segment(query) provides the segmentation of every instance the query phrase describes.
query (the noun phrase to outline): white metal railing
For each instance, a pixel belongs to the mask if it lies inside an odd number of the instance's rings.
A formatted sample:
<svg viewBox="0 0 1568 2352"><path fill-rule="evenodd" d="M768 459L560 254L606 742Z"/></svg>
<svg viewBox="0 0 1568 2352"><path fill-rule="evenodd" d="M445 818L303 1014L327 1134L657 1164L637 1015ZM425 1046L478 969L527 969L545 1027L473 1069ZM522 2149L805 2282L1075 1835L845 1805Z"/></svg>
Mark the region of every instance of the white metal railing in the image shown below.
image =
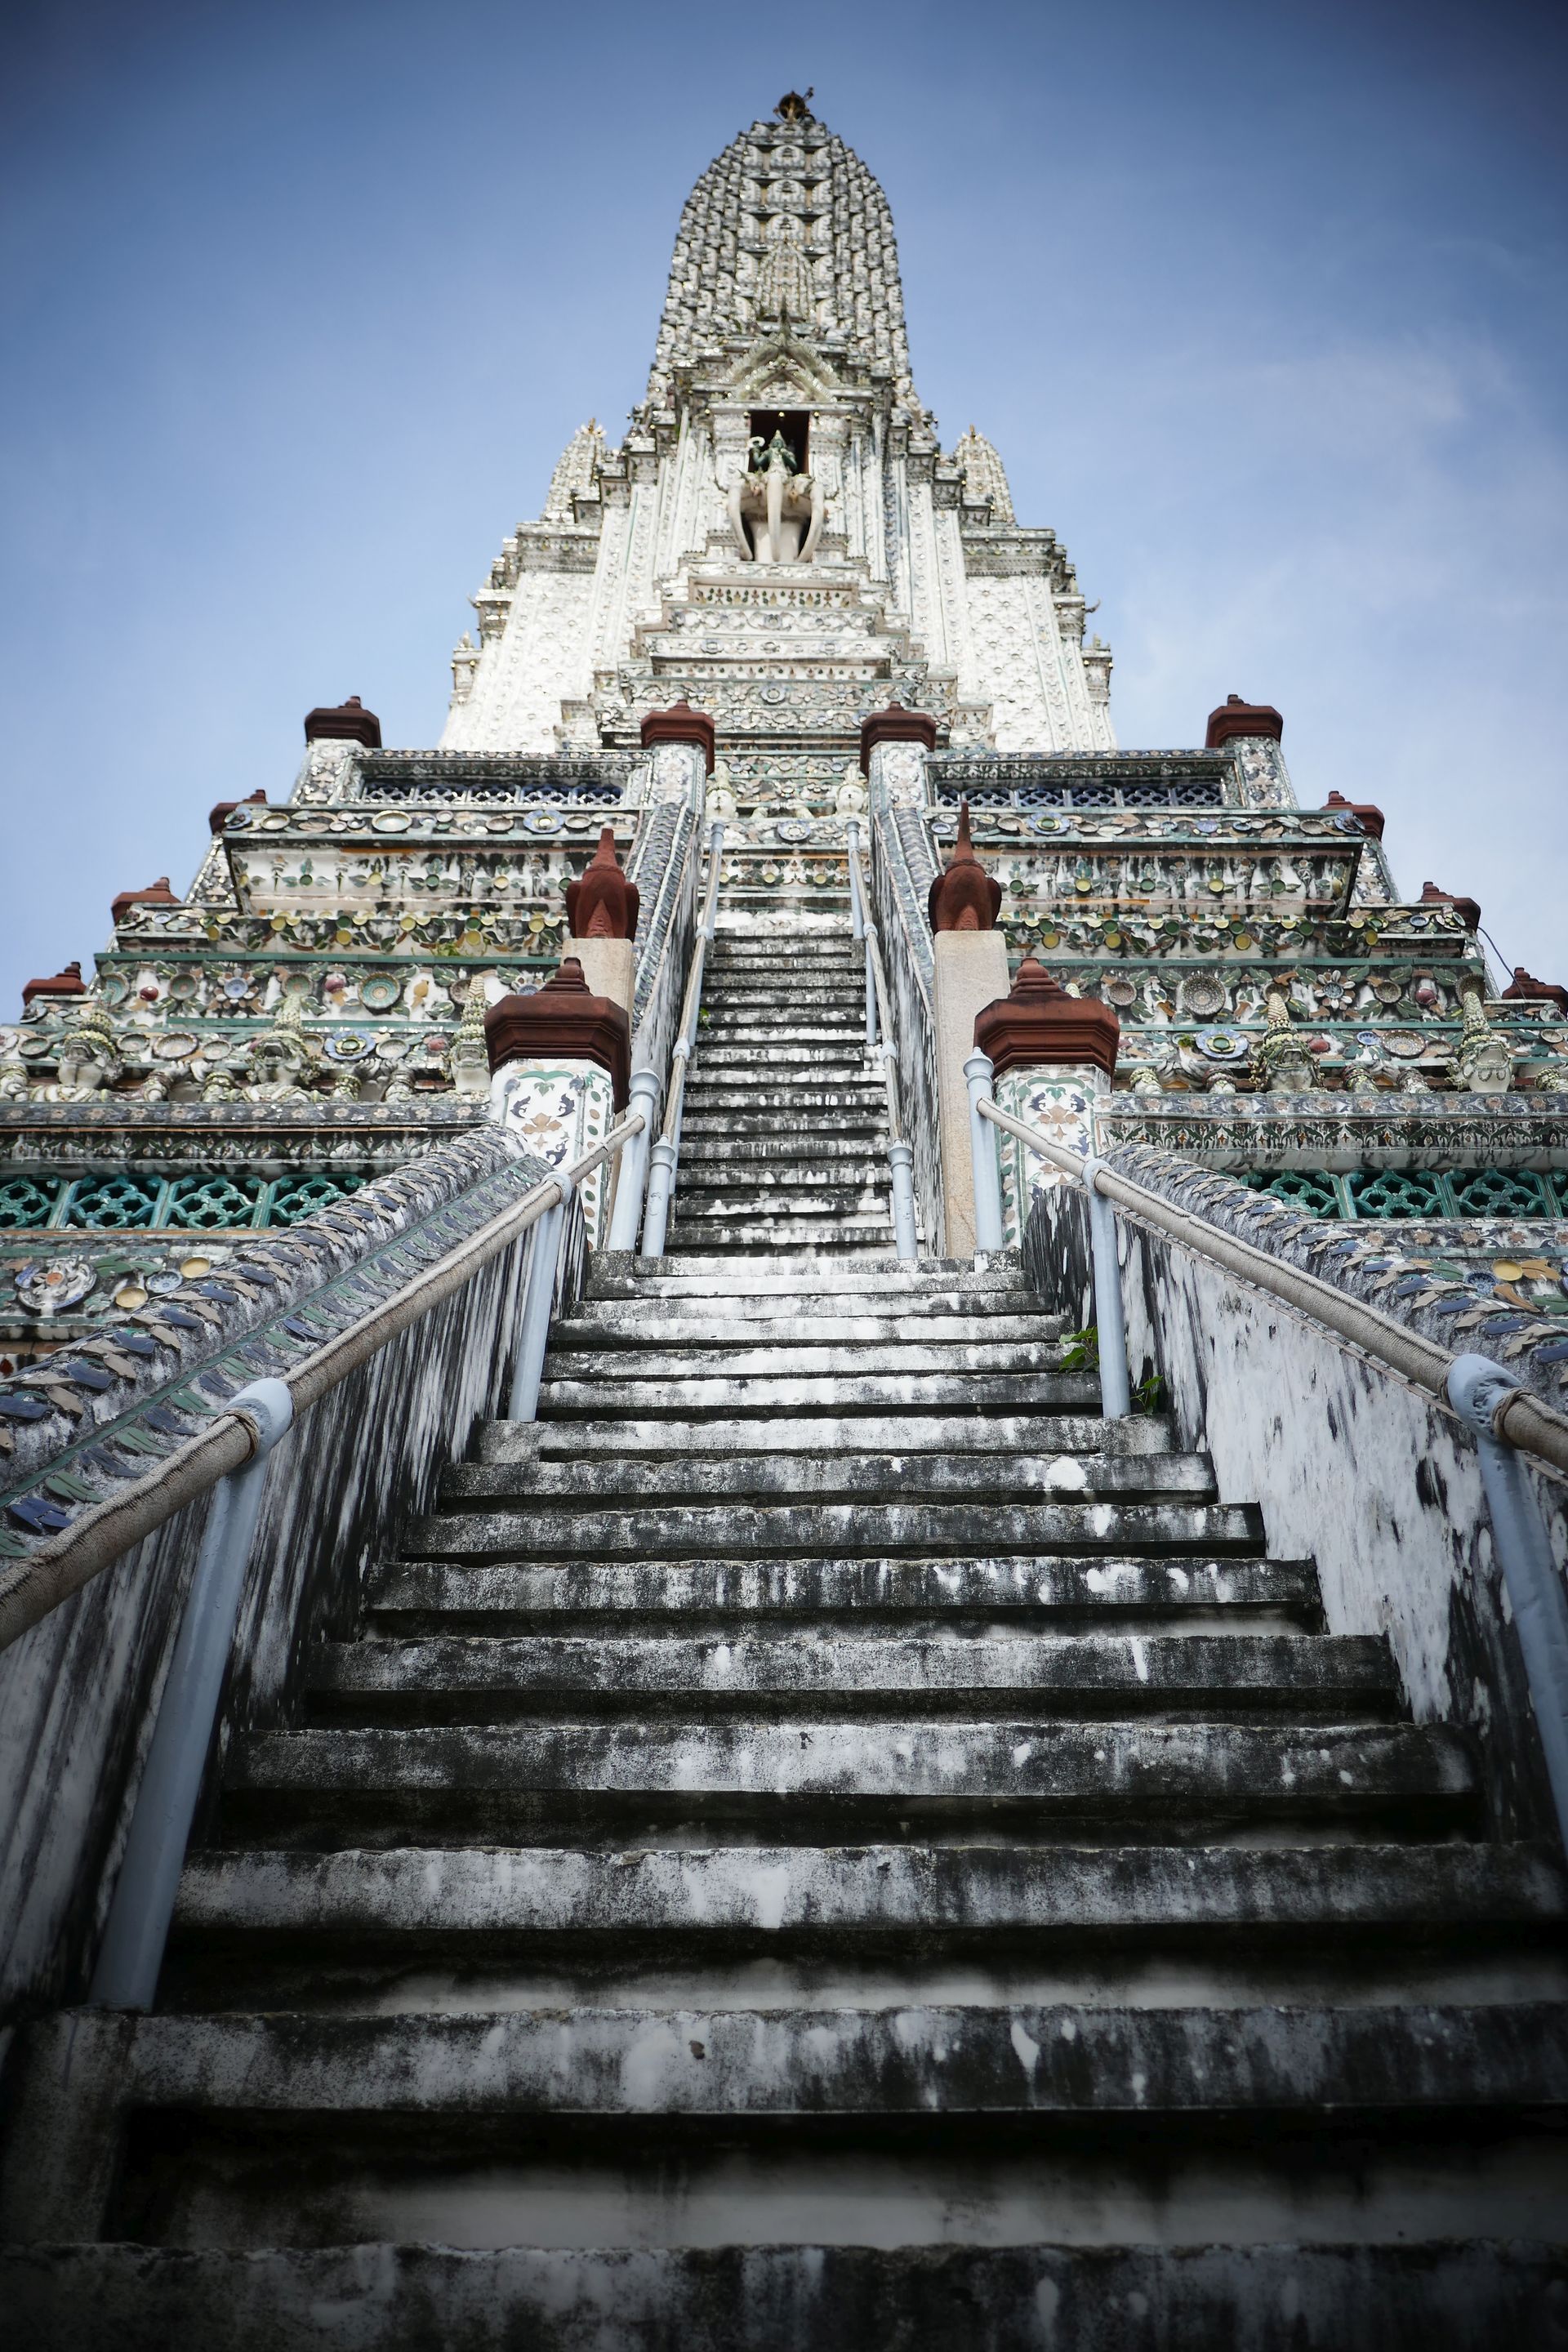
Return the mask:
<svg viewBox="0 0 1568 2352"><path fill-rule="evenodd" d="M919 1255L913 1180L913 1149L902 1132L897 1080L898 1055L892 1030L891 1003L881 957L879 936L861 866L858 820L851 818L847 824L847 854L853 936L864 944L866 982L866 1051L879 1059L885 1083L896 1255L903 1262L915 1262Z"/></svg>
<svg viewBox="0 0 1568 2352"><path fill-rule="evenodd" d="M679 1031L671 1051L671 1069L662 1130L649 1155L641 1254L646 1258L662 1257L679 1160L686 1077L699 1026L707 951L715 932L724 824L714 820L710 831L709 868L701 917L699 923ZM626 1238L626 1226L612 1228L611 1246L631 1247L636 1237Z"/></svg>
<svg viewBox="0 0 1568 2352"><path fill-rule="evenodd" d="M1007 1133L1086 1192L1091 1223L1095 1318L1100 1346L1104 1412L1117 1416L1129 1411L1125 1325L1114 1224L1116 1213L1166 1236L1331 1331L1336 1338L1426 1392L1474 1434L1495 1545L1518 1634L1560 1829L1568 1846L1568 1595L1553 1561L1547 1529L1519 1456L1525 1453L1555 1473L1568 1475L1568 1421L1483 1355L1453 1353L1368 1304L1177 1207L1092 1155L1078 1155L1000 1109L990 1097L992 1065L978 1053L965 1065L971 1089L977 1250L984 1254L1004 1244L995 1130Z"/></svg>
<svg viewBox="0 0 1568 2352"><path fill-rule="evenodd" d="M28 1556L0 1597L0 1648L14 1640L187 1505L216 1488L181 1622L89 1998L100 2005L145 2009L153 2001L239 1612L270 1453L298 1418L398 1335L458 1290L488 1263L537 1225L514 1348L510 1417L531 1420L536 1410L567 1202L592 1170L614 1160L646 1124L642 1111L632 1111L593 1150L541 1182L282 1376L250 1382L194 1438Z"/></svg>

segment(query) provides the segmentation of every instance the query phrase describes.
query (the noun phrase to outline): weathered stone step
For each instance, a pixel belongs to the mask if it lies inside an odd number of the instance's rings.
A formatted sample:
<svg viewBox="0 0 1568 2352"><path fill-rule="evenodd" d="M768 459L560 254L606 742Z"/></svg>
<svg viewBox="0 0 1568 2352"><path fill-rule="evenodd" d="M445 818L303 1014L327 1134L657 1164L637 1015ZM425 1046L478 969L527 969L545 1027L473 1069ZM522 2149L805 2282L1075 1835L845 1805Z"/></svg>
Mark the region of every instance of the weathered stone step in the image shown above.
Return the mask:
<svg viewBox="0 0 1568 2352"><path fill-rule="evenodd" d="M1363 1930L1462 1933L1475 1927L1539 1929L1568 1923L1568 1883L1560 1859L1542 1845L1440 1844L1243 1848L934 1846L650 1849L611 1854L579 1849L403 1849L382 1853L197 1852L182 1874L175 1927L183 1936L265 1932L317 1937L432 1940L464 1936L672 1936L823 1944L889 1933L921 1938L1018 1935L1075 1940L1082 1935L1233 1938L1237 1929L1292 1941Z"/></svg>
<svg viewBox="0 0 1568 2352"><path fill-rule="evenodd" d="M650 1322L701 1328L703 1320L748 1325L759 1335L784 1321L864 1320L901 1328L927 1327L933 1336L967 1323L983 1324L1001 1338L1012 1337L1015 1324L1062 1333L1067 1321L1037 1294L1019 1288L948 1290L935 1283L887 1280L869 1268L860 1275L858 1288L817 1288L804 1276L798 1288L759 1293L736 1288L726 1297L719 1290L690 1296L668 1290L653 1276L634 1287L619 1284L608 1294L592 1275L582 1299L559 1328L623 1330Z"/></svg>
<svg viewBox="0 0 1568 2352"><path fill-rule="evenodd" d="M810 2219L826 2231L831 2209L852 2242L737 2243L737 2218L721 2189L714 2223L728 2210L727 2242L691 2243L619 2246L509 2244L498 2250L414 2242L255 2250L119 2243L0 2251L0 2297L23 2342L59 2352L100 2352L107 2344L150 2352L181 2342L256 2352L311 2343L324 2312L374 2313L374 2335L355 2334L356 2352L426 2352L437 2340L473 2352L610 2352L610 2347L679 2346L681 2352L857 2352L896 2344L900 2352L949 2352L984 2341L988 2352L1039 2352L1039 2314L1048 2311L1057 2345L1081 2352L1165 2352L1169 2347L1269 2347L1287 2311L1303 2346L1406 2352L1483 2352L1549 2343L1565 2272L1560 2246L1508 2236L1508 2205L1474 2213L1475 2237L1406 2243L1353 2242L1234 2245L942 2243L939 2225L953 2200L933 2189L929 2242L886 2248L861 2241L898 2182L866 2168L867 2197L846 2198L842 2174L814 2156L799 2186ZM1053 2183L1041 2185L1044 2210L1054 2211Z"/></svg>
<svg viewBox="0 0 1568 2352"><path fill-rule="evenodd" d="M121 2109L220 2115L231 2128L246 2115L306 2119L493 2115L784 2120L821 2117L957 2118L1088 2116L1143 2126L1151 2116L1316 2116L1351 2103L1361 2116L1441 2116L1454 2110L1561 2109L1568 2100L1568 2009L1552 2002L1514 2004L1343 2008L1123 2008L1068 2003L771 2011L577 2010L568 2029L555 2011L468 2014L142 2016L69 2010L29 2032L33 2066L50 2044L60 2077L98 2078Z"/></svg>
<svg viewBox="0 0 1568 2352"><path fill-rule="evenodd" d="M826 1123L840 1112L848 1119L871 1119L881 1129L886 1123L886 1089L881 1077L847 1076L830 1082L814 1076L789 1086L777 1082L773 1074L754 1087L737 1086L731 1074L721 1077L712 1075L700 1086L694 1067L687 1089L684 1122L702 1121L706 1130L734 1124L734 1132L744 1133L767 1113L785 1112Z"/></svg>
<svg viewBox="0 0 1568 2352"><path fill-rule="evenodd" d="M844 1257L857 1263L876 1262L891 1254L893 1237L890 1213L871 1218L810 1213L804 1208L797 1213L764 1215L738 1211L732 1223L726 1224L694 1215L683 1233L679 1210L672 1220L668 1249L675 1257L688 1245L695 1255L727 1253L773 1259L807 1246L826 1255Z"/></svg>
<svg viewBox="0 0 1568 2352"><path fill-rule="evenodd" d="M1076 1373L992 1374L972 1372L961 1375L917 1373L747 1378L694 1376L630 1378L622 1366L620 1378L579 1379L562 1373L541 1385L541 1417L603 1419L620 1412L633 1418L684 1419L713 1410L728 1415L748 1411L777 1414L966 1411L977 1415L1026 1412L1092 1411L1100 1404L1099 1381Z"/></svg>
<svg viewBox="0 0 1568 2352"><path fill-rule="evenodd" d="M776 1114L753 1115L735 1109L713 1113L693 1102L683 1116L681 1153L684 1159L698 1142L710 1146L728 1142L738 1146L780 1140L780 1122ZM862 1109L818 1109L811 1112L810 1130L813 1142L822 1148L833 1143L868 1150L886 1148L885 1102L880 1087Z"/></svg>
<svg viewBox="0 0 1568 2352"><path fill-rule="evenodd" d="M771 1264L739 1268L726 1259L703 1260L696 1254L675 1260L642 1260L626 1254L603 1252L592 1258L585 1275L584 1296L591 1298L689 1298L710 1297L795 1299L844 1292L865 1293L869 1282L890 1299L1009 1295L1019 1298L1026 1312L1046 1304L1024 1286L1018 1253L996 1253L981 1267L970 1260L925 1258L917 1265L900 1265L889 1255L882 1268L833 1269L807 1257L782 1255Z"/></svg>
<svg viewBox="0 0 1568 2352"><path fill-rule="evenodd" d="M776 1633L742 1628L705 1633L460 1634L375 1638L324 1645L310 1655L307 1700L312 1718L387 1722L486 1722L555 1709L607 1716L707 1709L738 1712L765 1702L769 1715L879 1712L1015 1717L1047 1706L1060 1715L1194 1708L1231 1719L1289 1706L1296 1717L1334 1719L1394 1712L1399 1685L1383 1638L1246 1632L1184 1633L879 1632L868 1635L834 1626L816 1639L800 1628Z"/></svg>
<svg viewBox="0 0 1568 2352"><path fill-rule="evenodd" d="M1261 1550L1262 1517L1255 1506L1197 1504L1183 1501L962 1503L858 1500L853 1503L740 1504L721 1496L710 1506L601 1507L585 1496L581 1503L433 1514L412 1522L409 1548L427 1557L495 1559L679 1557L713 1548L717 1538L734 1556L761 1555L973 1552L996 1557L1035 1551Z"/></svg>
<svg viewBox="0 0 1568 2352"><path fill-rule="evenodd" d="M773 1135L738 1138L726 1133L683 1130L679 1164L679 1182L688 1184L698 1169L714 1171L732 1179L738 1171L754 1171L763 1181L877 1181L887 1166L885 1154L862 1134L778 1136L775 1126Z"/></svg>
<svg viewBox="0 0 1568 2352"><path fill-rule="evenodd" d="M872 1621L896 1627L912 1612L955 1619L1047 1621L1057 1615L1094 1624L1120 1617L1177 1631L1184 1617L1200 1623L1267 1615L1316 1627L1321 1618L1318 1580L1311 1563L1239 1558L1223 1559L1047 1555L1005 1558L710 1558L658 1561L596 1562L570 1558L543 1565L405 1559L372 1571L366 1602L378 1627L404 1618L504 1630L526 1622L559 1628L566 1620L602 1624L605 1618L732 1621L773 1616L832 1622Z"/></svg>
<svg viewBox="0 0 1568 2352"><path fill-rule="evenodd" d="M963 1721L950 1717L769 1721L719 1715L695 1722L528 1721L504 1726L326 1727L237 1734L226 1759L224 1842L335 1848L423 1842L433 1825L454 1846L605 1838L644 1844L658 1828L723 1843L722 1832L797 1844L984 1837L1195 1845L1322 1833L1437 1834L1475 1825L1478 1784L1467 1747L1447 1726L1068 1720Z"/></svg>
<svg viewBox="0 0 1568 2352"><path fill-rule="evenodd" d="M1012 1455L1047 1444L1050 1451L1139 1457L1173 1451L1171 1429L1163 1417L1138 1416L1108 1422L1089 1415L1055 1414L1046 1428L1034 1417L890 1416L784 1419L710 1416L702 1421L500 1422L479 1424L479 1460L484 1463L683 1457L721 1459L735 1452L805 1454L874 1448L881 1452Z"/></svg>
<svg viewBox="0 0 1568 2352"><path fill-rule="evenodd" d="M788 1500L919 1498L967 1500L984 1497L1018 1504L1030 1497L1111 1498L1175 1496L1209 1501L1215 1494L1212 1467L1206 1458L1188 1454L1107 1456L1079 1453L974 1454L952 1457L928 1449L910 1455L873 1450L780 1456L762 1450L660 1459L536 1459L531 1463L454 1465L443 1472L438 1489L441 1508L451 1513L486 1507L529 1510L546 1504L584 1505L628 1499L643 1508L663 1499L699 1504L741 1497Z"/></svg>
<svg viewBox="0 0 1568 2352"><path fill-rule="evenodd" d="M772 1004L759 1003L752 997L705 1006L707 1016L700 1024L700 1042L727 1034L733 1038L778 1039L805 1042L822 1036L840 1037L852 1045L865 1043L864 1003L855 997L820 995Z"/></svg>
<svg viewBox="0 0 1568 2352"><path fill-rule="evenodd" d="M811 1336L764 1343L749 1325L744 1335L727 1346L693 1334L684 1344L668 1349L635 1340L615 1349L555 1348L553 1331L545 1372L584 1382L596 1378L676 1381L709 1378L731 1380L925 1375L961 1379L964 1374L1029 1373L1054 1370L1062 1350L1059 1340L1013 1342L956 1341L948 1346L894 1337L866 1344L846 1341Z"/></svg>
<svg viewBox="0 0 1568 2352"><path fill-rule="evenodd" d="M890 1164L885 1153L869 1153L860 1145L841 1158L820 1149L813 1139L804 1137L789 1150L762 1159L724 1149L682 1151L676 1194L683 1207L716 1195L765 1205L780 1194L794 1200L809 1192L815 1200L847 1200L853 1205L890 1189Z"/></svg>
<svg viewBox="0 0 1568 2352"><path fill-rule="evenodd" d="M838 1301L830 1297L806 1303L816 1312L734 1315L716 1302L700 1312L683 1311L654 1302L635 1308L630 1302L582 1307L552 1325L549 1340L552 1350L621 1349L653 1347L769 1347L905 1344L935 1349L950 1339L954 1346L1017 1345L1060 1353L1063 1318L1049 1314L958 1312L943 1313L879 1313L876 1300L868 1301L863 1311L840 1312Z"/></svg>

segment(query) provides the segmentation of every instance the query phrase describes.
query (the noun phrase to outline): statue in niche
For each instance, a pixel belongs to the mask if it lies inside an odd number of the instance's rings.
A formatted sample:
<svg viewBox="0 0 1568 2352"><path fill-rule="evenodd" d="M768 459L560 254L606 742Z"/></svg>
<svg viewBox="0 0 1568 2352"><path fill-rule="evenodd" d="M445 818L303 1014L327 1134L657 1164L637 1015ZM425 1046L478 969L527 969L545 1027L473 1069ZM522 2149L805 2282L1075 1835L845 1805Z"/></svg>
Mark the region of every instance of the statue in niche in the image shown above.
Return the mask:
<svg viewBox="0 0 1568 2352"><path fill-rule="evenodd" d="M801 221L791 212L778 211L769 219L763 232L764 250L758 269L754 298L757 315L790 319L809 329L816 323L816 292L804 243Z"/></svg>
<svg viewBox="0 0 1568 2352"><path fill-rule="evenodd" d="M734 541L742 559L775 564L812 561L826 518L826 501L820 484L811 474L798 472L795 457L781 428L765 446L760 434L750 436L746 471L734 475L727 497L727 509Z"/></svg>

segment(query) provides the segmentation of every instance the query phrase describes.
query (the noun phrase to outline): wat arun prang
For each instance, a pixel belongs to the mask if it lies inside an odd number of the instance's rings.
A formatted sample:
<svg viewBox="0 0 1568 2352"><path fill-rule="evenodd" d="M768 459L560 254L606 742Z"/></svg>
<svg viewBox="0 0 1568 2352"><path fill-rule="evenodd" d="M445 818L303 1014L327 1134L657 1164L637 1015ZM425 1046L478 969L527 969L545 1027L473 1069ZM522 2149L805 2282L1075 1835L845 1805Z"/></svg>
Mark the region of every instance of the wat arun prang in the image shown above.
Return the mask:
<svg viewBox="0 0 1568 2352"><path fill-rule="evenodd" d="M645 906L644 961L700 824L679 739L714 744L707 808L726 817L726 916L764 932L837 920L846 824L871 806L883 872L929 969L923 909L966 803L1014 969L1031 948L1062 985L1115 1009L1121 1045L1094 1117L1102 1142L1150 1141L1238 1175L1367 1238L1387 1219L1440 1275L1542 1319L1568 1308L1559 1283L1568 1199L1568 993L1521 973L1495 991L1460 876L1400 891L1372 793L1301 806L1268 700L1220 699L1198 749L1123 751L1111 730L1110 648L1089 635L1077 570L1053 530L1016 521L1002 456L972 426L945 449L912 378L890 209L870 172L792 94L704 172L682 213L648 388L618 445L585 425L556 466L540 517L506 538L455 655L452 710L439 748L386 750L374 714L353 698L310 713L301 771L276 804L232 802L215 770L207 846L183 894L162 879L116 898L108 947L26 987L20 1020L0 1030L0 1345L8 1366L100 1336L193 1270L222 1264L243 1232L285 1225L488 1117L487 1004L550 976L566 931L565 893L607 826Z"/></svg>

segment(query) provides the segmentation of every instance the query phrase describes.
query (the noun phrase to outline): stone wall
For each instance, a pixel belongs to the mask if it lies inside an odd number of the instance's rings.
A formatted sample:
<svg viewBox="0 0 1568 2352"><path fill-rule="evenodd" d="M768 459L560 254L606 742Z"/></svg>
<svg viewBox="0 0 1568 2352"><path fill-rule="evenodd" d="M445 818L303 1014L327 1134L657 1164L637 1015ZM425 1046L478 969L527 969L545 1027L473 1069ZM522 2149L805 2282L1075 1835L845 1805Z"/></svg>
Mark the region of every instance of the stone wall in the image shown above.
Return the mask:
<svg viewBox="0 0 1568 2352"><path fill-rule="evenodd" d="M0 2020L84 1994L207 1508L204 1501L177 1516L0 1655L0 1914L8 1921L7 1950L0 1969ZM274 1453L223 1713L224 1731L290 1719L304 1657L315 1640L351 1623L364 1567L395 1543L405 1515L428 1507L440 1464L463 1453L474 1424L501 1400L531 1243L526 1235L312 1407ZM187 1318L206 1340L205 1364L187 1365L183 1388L127 1381L100 1408L100 1444L163 1412L170 1391L187 1401L210 1378L208 1411L248 1377L278 1371L446 1251L538 1179L536 1163L508 1159L494 1133L438 1153L356 1195L357 1225L324 1231L257 1239L275 1255L290 1249L300 1271L264 1318L250 1301L224 1308L217 1328ZM568 1289L576 1282L579 1219L564 1260Z"/></svg>
<svg viewBox="0 0 1568 2352"><path fill-rule="evenodd" d="M1131 1377L1154 1370L1163 1378L1178 1444L1211 1454L1222 1500L1261 1499L1270 1550L1276 1557L1316 1559L1329 1632L1387 1634L1415 1719L1455 1723L1475 1740L1496 1836L1552 1835L1553 1816L1522 1664L1493 1546L1474 1443L1459 1423L1432 1399L1338 1339L1331 1332L1160 1233L1117 1215ZM1026 1261L1032 1281L1079 1325L1095 1318L1086 1197L1076 1185L1040 1193L1026 1231ZM1199 1215L1207 1213L1200 1189L1220 1183L1256 1205L1258 1196L1172 1160L1160 1187ZM1529 1466L1560 1559L1568 1559L1568 1498L1558 1481ZM1156 1171L1121 1163L1166 1156L1123 1150L1110 1163L1147 1182ZM1333 1281L1332 1263L1310 1269Z"/></svg>

